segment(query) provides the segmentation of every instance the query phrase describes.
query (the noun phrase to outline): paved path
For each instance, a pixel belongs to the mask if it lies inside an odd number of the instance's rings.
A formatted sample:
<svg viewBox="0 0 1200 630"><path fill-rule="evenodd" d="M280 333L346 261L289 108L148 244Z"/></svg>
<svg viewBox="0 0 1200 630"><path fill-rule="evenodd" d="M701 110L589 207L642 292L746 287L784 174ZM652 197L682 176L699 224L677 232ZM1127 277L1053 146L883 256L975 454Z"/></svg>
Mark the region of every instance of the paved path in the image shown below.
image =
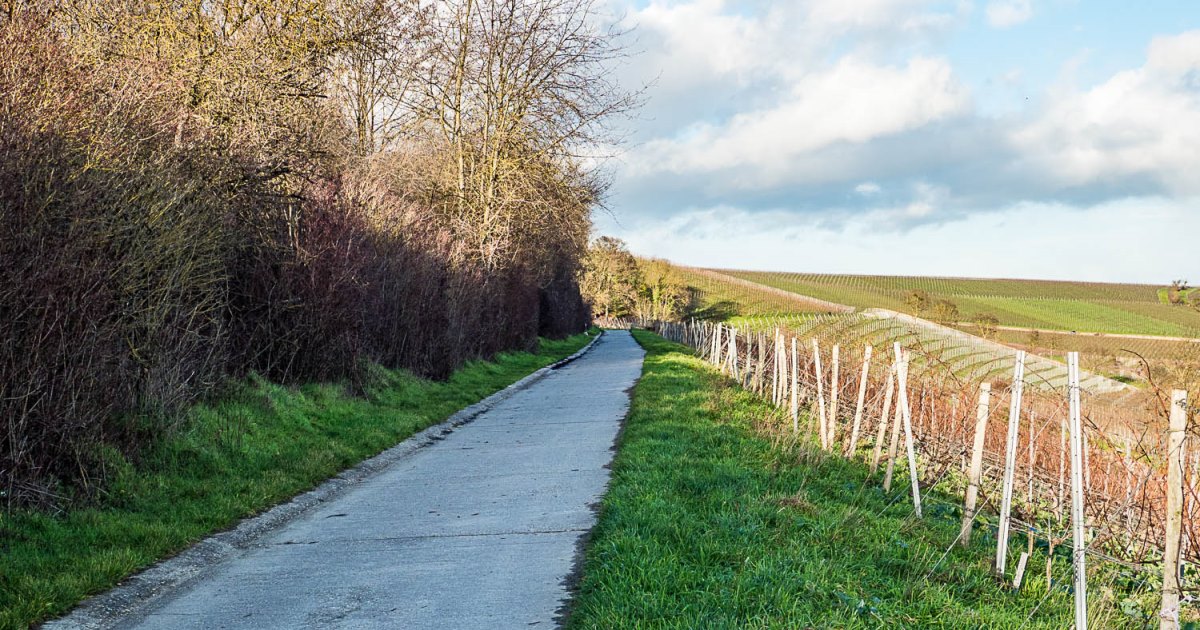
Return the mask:
<svg viewBox="0 0 1200 630"><path fill-rule="evenodd" d="M643 352L627 331L608 331L589 353L504 401L466 425L262 539L248 551L229 560L117 626L128 628L552 628L568 593L566 583L575 566L577 547L596 519L593 510L607 486L613 443L629 405L628 390L640 375Z"/></svg>

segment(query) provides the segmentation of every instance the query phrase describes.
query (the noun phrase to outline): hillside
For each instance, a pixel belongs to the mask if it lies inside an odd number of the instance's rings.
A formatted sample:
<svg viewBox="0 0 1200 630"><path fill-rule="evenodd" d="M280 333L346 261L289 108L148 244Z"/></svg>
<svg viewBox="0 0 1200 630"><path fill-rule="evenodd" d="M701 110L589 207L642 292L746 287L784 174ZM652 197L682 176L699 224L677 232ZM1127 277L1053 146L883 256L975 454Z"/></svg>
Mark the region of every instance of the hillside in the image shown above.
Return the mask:
<svg viewBox="0 0 1200 630"><path fill-rule="evenodd" d="M971 321L982 315L994 315L1001 326L1098 333L1121 333L1200 338L1200 311L1189 307L1165 303L1160 287L1150 285L1006 279L975 279L935 277L870 276L721 270L723 274L794 293L858 308L882 308L911 313L907 298L913 291L924 291L931 301L948 300L957 307L960 321Z"/></svg>
<svg viewBox="0 0 1200 630"><path fill-rule="evenodd" d="M1149 386L1148 367L1156 384L1185 384L1194 377L1200 342L1186 338L1200 333L1160 339L1146 330L1182 332L1168 327L1163 317L1136 324L1136 312L1162 312L1183 322L1200 319L1200 314L1190 308L1158 302L1158 291L1151 285L1080 283L1075 282L791 274L677 267L679 273L694 294L692 317L724 321L742 328L766 330L781 326L807 334L830 330L877 344L916 339L955 365L957 374L979 376L1006 371L1016 350L1028 350L1042 381L1057 386L1065 382L1064 356L1067 351L1081 351L1084 369L1102 378L1091 382L1095 391L1124 392L1123 382L1140 388ZM931 300L948 299L961 309L967 304L1008 302L1032 305L1054 315L1038 322L1039 327L1019 327L1011 314L992 330L981 329L969 311L960 311L958 320L936 323L930 313L921 313L921 319L908 318L907 291L924 290ZM1075 333L1064 325L1098 319L1108 303L1121 305L1112 321L1123 322L1125 332ZM1069 306L1053 310L1054 304ZM792 291L810 291L802 296ZM1057 323L1048 327L1048 318Z"/></svg>

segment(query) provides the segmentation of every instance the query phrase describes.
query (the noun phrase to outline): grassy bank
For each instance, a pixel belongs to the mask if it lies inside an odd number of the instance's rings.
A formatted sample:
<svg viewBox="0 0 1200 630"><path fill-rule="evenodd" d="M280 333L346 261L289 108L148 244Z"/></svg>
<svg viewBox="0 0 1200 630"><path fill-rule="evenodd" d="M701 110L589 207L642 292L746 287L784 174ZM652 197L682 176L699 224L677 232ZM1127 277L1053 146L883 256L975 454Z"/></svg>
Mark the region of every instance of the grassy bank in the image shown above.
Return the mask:
<svg viewBox="0 0 1200 630"><path fill-rule="evenodd" d="M923 520L913 518L904 474L897 479L891 494L885 494L863 465L769 437L755 425L773 417L769 406L715 373L683 347L648 333L636 332L648 354L613 469L613 478L587 555L584 573L570 622L570 628L782 628L835 627L1062 628L1071 625L1071 597L1057 584L1048 598L1041 552L1031 561L1025 587L1017 592L990 576L990 562L996 538L981 523L969 549L953 546L960 520L957 498L930 493ZM1099 592L1094 598L1093 621L1096 627L1122 626L1133 620L1115 617ZM1055 562L1056 583L1065 577L1070 561ZM1024 547L1024 538L1013 534L1015 553Z"/></svg>
<svg viewBox="0 0 1200 630"><path fill-rule="evenodd" d="M323 384L289 388L259 380L249 381L224 399L192 409L179 432L151 448L135 462L111 454L113 481L100 503L54 515L37 512L0 513L0 628L21 628L63 612L88 595L107 589L123 578L196 541L304 491L344 469L387 448L538 369L578 350L592 337L579 335L562 341L543 341L537 353L506 353L489 362L472 362L443 382L423 380L399 371L376 370L364 396L351 396L342 385Z"/></svg>

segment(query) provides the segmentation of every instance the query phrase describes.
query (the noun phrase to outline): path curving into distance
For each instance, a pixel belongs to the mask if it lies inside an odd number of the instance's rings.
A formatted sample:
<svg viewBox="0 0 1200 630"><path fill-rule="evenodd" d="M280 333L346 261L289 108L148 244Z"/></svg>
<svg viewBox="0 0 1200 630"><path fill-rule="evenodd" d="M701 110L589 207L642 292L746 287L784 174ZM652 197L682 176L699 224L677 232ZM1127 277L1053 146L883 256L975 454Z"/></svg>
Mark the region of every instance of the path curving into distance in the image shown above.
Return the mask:
<svg viewBox="0 0 1200 630"><path fill-rule="evenodd" d="M432 443L409 454L341 494L256 539L252 544L143 606L98 623L73 624L70 617L46 627L184 628L253 628L555 628L583 538L595 523L594 510L607 486L614 442L629 407L629 392L640 375L644 352L627 331L607 331L591 350Z"/></svg>

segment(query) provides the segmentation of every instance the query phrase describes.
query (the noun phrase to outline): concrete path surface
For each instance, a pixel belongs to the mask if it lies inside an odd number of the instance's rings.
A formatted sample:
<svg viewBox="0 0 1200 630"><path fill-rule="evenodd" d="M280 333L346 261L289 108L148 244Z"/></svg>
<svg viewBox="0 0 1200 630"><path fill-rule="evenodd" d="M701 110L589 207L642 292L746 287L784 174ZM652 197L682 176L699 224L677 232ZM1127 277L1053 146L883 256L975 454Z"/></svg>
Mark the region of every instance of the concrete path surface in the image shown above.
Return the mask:
<svg viewBox="0 0 1200 630"><path fill-rule="evenodd" d="M594 509L607 485L614 441L629 404L628 391L639 376L644 353L627 331L609 331L584 356L558 369L430 445L416 451L338 496L258 539L249 549L228 559L116 623L120 628L555 628L576 561L577 548L595 521Z"/></svg>

